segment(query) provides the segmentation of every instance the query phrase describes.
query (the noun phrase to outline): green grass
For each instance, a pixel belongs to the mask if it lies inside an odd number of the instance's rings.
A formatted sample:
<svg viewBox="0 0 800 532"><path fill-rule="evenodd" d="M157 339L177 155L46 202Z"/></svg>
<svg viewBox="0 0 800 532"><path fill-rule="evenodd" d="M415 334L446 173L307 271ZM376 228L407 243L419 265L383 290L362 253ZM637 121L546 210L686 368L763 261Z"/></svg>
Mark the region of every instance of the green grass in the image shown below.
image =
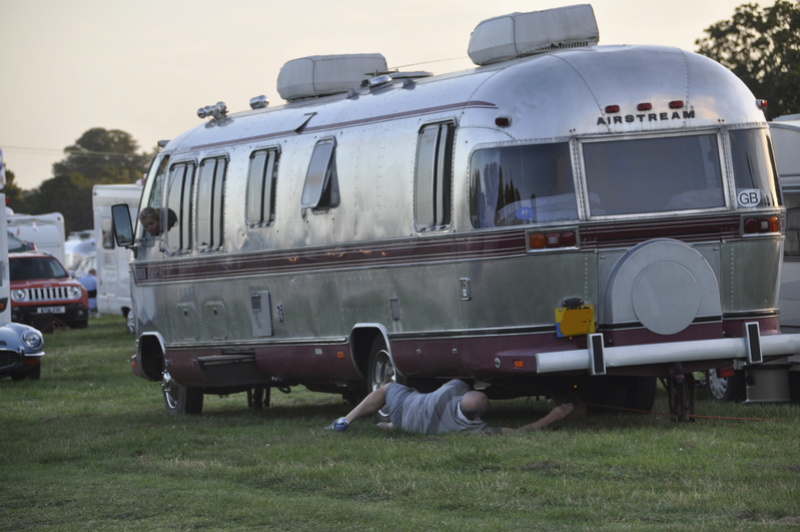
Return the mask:
<svg viewBox="0 0 800 532"><path fill-rule="evenodd" d="M499 436L454 435L426 436L384 432L365 422L355 423L347 433L331 433L321 428L348 409L339 397L296 389L288 395L273 390L271 407L260 411L247 409L245 396L207 397L203 416L166 416L158 385L131 376L128 360L135 346L120 319L93 319L88 329L47 335L41 381L0 381L0 530L310 530L441 530L464 531L572 530L800 530L800 404L744 405L698 401L698 414L756 420L701 419L691 423L677 423L668 415L617 415L565 421L540 433ZM496 401L487 420L494 425L520 426L547 413L549 403L535 400ZM660 392L655 411L666 411L666 395Z"/></svg>

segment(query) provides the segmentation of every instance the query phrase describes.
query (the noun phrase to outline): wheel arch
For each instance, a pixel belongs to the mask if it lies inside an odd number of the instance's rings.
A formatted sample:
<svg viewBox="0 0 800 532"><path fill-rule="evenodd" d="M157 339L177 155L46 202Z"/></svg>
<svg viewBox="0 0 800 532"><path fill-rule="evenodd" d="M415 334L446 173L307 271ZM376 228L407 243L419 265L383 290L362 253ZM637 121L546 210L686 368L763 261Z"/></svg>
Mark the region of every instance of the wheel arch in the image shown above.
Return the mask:
<svg viewBox="0 0 800 532"><path fill-rule="evenodd" d="M164 365L165 344L162 336L158 333L143 334L139 339L137 350L137 356L142 374L148 379L154 381L160 381L162 378L162 373Z"/></svg>
<svg viewBox="0 0 800 532"><path fill-rule="evenodd" d="M351 354L354 364L363 378L367 377L369 369L369 359L372 345L377 338L381 338L391 359L392 356L390 344L386 327L378 323L364 323L356 324L352 329L350 335Z"/></svg>

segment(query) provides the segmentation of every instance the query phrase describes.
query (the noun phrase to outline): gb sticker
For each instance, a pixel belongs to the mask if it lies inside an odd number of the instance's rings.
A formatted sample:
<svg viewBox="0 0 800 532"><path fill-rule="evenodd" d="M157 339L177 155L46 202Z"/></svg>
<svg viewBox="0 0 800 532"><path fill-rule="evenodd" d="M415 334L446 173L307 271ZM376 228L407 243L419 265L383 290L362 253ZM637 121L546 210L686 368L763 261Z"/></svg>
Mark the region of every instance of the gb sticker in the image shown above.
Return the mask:
<svg viewBox="0 0 800 532"><path fill-rule="evenodd" d="M761 189L742 189L737 192L738 203L740 207L754 207L758 206L761 202L762 198Z"/></svg>

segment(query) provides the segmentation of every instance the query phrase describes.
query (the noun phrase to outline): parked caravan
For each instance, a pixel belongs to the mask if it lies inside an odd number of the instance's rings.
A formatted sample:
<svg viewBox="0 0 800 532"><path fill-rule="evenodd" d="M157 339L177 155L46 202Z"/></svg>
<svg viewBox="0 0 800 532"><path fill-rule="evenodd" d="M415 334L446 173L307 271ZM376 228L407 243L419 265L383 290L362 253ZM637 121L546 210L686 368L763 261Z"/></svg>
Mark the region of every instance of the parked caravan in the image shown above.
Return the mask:
<svg viewBox="0 0 800 532"><path fill-rule="evenodd" d="M86 261L87 257L94 256L96 252L96 241L93 232L88 232L82 231L78 233L71 233L65 243L65 259L64 266L69 271L71 275L76 276L82 262Z"/></svg>
<svg viewBox="0 0 800 532"><path fill-rule="evenodd" d="M203 395L247 391L252 405L268 404L269 389L303 385L312 390L336 393L351 401L390 379L426 388L445 378L464 378L494 397L578 394L588 403L651 410L658 377L668 386L672 412L685 419L693 373L744 361L753 366L800 350L800 335L780 332L777 297L784 237L784 211L762 102L727 69L707 58L677 48L649 46L600 46L592 6L581 5L531 13L517 13L482 21L473 32L468 47L475 69L442 75L389 71L381 54L311 56L287 62L279 73L278 92L287 103L270 108L265 97L254 97L248 111L231 113L223 102L197 110L204 123L172 139L154 159L143 191L140 213L148 219L131 228L127 209L114 207L116 238L133 249L132 273L138 340L133 363L135 374L160 383L169 412L201 412Z"/></svg>
<svg viewBox="0 0 800 532"><path fill-rule="evenodd" d="M17 239L33 243L38 251L55 256L64 265L66 259L65 248L65 228L63 214L57 213L51 213L31 215L27 214L10 214L7 219L8 229Z"/></svg>
<svg viewBox="0 0 800 532"><path fill-rule="evenodd" d="M786 238L780 297L781 324L784 329L800 331L800 114L780 117L770 123L778 170L786 206Z"/></svg>
<svg viewBox="0 0 800 532"><path fill-rule="evenodd" d="M131 250L117 245L114 238L112 224L111 207L116 204L125 204L130 209L132 216L136 217L143 187L139 184L118 184L114 185L94 185L92 198L95 240L101 245L97 247L96 266L98 281L97 302L99 314L120 314L127 318L132 307L130 283L129 264L131 257Z"/></svg>

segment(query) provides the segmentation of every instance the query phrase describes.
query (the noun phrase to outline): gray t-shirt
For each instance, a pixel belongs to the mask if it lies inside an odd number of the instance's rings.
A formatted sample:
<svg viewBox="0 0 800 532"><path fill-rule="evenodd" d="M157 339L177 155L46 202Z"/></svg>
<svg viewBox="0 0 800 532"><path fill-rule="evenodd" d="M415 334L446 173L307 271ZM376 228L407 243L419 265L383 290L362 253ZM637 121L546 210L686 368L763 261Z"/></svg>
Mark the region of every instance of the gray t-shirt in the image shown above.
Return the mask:
<svg viewBox="0 0 800 532"><path fill-rule="evenodd" d="M394 427L405 431L429 434L457 431L479 431L486 428L486 424L479 420L469 420L460 411L460 401L463 395L471 390L465 382L458 380L451 380L434 392L426 394L421 393L411 388L393 382L387 386L386 401L390 411L390 421Z"/></svg>

